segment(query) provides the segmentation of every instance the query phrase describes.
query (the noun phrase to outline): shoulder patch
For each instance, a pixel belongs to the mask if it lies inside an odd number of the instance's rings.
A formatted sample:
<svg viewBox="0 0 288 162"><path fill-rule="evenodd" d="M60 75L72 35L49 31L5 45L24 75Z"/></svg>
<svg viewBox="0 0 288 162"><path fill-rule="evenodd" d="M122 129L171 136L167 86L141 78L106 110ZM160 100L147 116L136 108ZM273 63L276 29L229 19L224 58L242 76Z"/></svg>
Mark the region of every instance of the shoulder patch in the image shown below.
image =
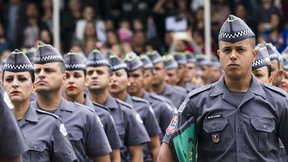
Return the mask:
<svg viewBox="0 0 288 162"><path fill-rule="evenodd" d="M97 103L92 101L93 105L101 108L109 112L111 111L106 107Z"/></svg>
<svg viewBox="0 0 288 162"><path fill-rule="evenodd" d="M133 106L126 103L118 99L115 99L117 103L119 103L121 105L126 107L130 109L133 109Z"/></svg>
<svg viewBox="0 0 288 162"><path fill-rule="evenodd" d="M150 104L149 103L148 101L138 97L132 96L131 95L132 100L133 100L137 102L141 102L146 104Z"/></svg>
<svg viewBox="0 0 288 162"><path fill-rule="evenodd" d="M286 96L287 94L285 91L279 88L269 84L263 84L265 87L273 91L274 92L275 92L283 96Z"/></svg>
<svg viewBox="0 0 288 162"><path fill-rule="evenodd" d="M73 102L74 104L75 105L79 107L82 107L87 109L94 113L96 112L91 108L85 105L81 104L77 102Z"/></svg>
<svg viewBox="0 0 288 162"><path fill-rule="evenodd" d="M210 83L209 85L202 86L193 90L188 94L189 98L190 98L200 93L210 89L212 87Z"/></svg>
<svg viewBox="0 0 288 162"><path fill-rule="evenodd" d="M35 109L37 113L46 114L44 115L49 115L57 119L60 119L60 117L52 113L39 109Z"/></svg>

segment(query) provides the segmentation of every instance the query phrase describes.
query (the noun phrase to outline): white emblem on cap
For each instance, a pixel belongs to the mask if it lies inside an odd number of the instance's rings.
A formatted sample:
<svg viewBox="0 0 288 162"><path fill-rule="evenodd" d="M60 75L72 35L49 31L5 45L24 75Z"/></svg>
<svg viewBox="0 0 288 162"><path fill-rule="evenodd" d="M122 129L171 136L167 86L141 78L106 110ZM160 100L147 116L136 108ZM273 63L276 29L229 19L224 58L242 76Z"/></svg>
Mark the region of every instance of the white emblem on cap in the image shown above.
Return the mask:
<svg viewBox="0 0 288 162"><path fill-rule="evenodd" d="M60 131L64 136L68 136L66 135L68 134L64 125L65 124L61 124L60 127Z"/></svg>
<svg viewBox="0 0 288 162"><path fill-rule="evenodd" d="M137 112L136 116L136 120L141 123L143 123L143 122L139 114Z"/></svg>
<svg viewBox="0 0 288 162"><path fill-rule="evenodd" d="M9 108L11 109L15 108L14 107L7 93L8 92L4 92L4 101Z"/></svg>

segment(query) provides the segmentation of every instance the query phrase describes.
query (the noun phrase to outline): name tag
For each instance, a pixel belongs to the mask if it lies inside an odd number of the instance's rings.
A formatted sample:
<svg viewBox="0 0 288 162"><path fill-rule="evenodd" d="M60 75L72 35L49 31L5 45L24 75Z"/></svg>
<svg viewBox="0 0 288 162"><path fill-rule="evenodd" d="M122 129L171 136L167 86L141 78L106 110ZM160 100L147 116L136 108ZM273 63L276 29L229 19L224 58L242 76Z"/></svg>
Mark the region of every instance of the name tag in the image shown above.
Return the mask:
<svg viewBox="0 0 288 162"><path fill-rule="evenodd" d="M216 115L212 115L207 117L208 120L217 118L221 118L222 116L222 114L218 114Z"/></svg>

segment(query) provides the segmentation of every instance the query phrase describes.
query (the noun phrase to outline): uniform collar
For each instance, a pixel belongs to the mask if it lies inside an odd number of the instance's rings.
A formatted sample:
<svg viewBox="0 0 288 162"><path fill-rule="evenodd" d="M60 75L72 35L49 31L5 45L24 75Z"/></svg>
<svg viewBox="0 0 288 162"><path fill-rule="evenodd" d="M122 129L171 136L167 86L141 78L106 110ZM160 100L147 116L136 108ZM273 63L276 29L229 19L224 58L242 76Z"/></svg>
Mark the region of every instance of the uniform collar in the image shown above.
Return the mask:
<svg viewBox="0 0 288 162"><path fill-rule="evenodd" d="M29 107L24 117L24 119L32 122L38 122L38 118L37 113L34 107L30 106Z"/></svg>
<svg viewBox="0 0 288 162"><path fill-rule="evenodd" d="M66 111L73 112L72 106L71 106L67 100L62 97L61 100L60 104L56 110L55 109L55 114L59 108L61 111ZM32 106L37 107L35 108L40 109L44 110L40 107L39 106L37 100L36 100L32 102Z"/></svg>
<svg viewBox="0 0 288 162"><path fill-rule="evenodd" d="M118 103L117 105L116 99L115 99L109 95L108 96L108 97L104 105L105 106L110 109L111 108L118 108Z"/></svg>
<svg viewBox="0 0 288 162"><path fill-rule="evenodd" d="M88 95L84 94L85 102L84 100L84 105L89 106L87 107L93 108L94 106Z"/></svg>
<svg viewBox="0 0 288 162"><path fill-rule="evenodd" d="M247 92L249 93L245 93L245 94L239 106L240 106L247 101L253 98L254 98L255 95L260 96L265 99L266 99L266 96L264 91L262 87L260 82L259 82L255 76L251 75L252 79L252 81L250 87ZM210 95L210 96L214 97L215 96L219 96L217 95L223 94L223 99L231 103L231 104L235 105L233 97L232 97L230 92L225 85L224 80L224 76L222 76L219 80L219 81L214 84L215 86L215 87ZM233 102L233 103L231 102L232 100Z"/></svg>
<svg viewBox="0 0 288 162"><path fill-rule="evenodd" d="M141 91L143 91L143 95L142 98L147 100L150 96L149 95L147 91L143 90Z"/></svg>
<svg viewBox="0 0 288 162"><path fill-rule="evenodd" d="M132 97L128 94L127 94L125 99L124 102L130 105L133 105Z"/></svg>
<svg viewBox="0 0 288 162"><path fill-rule="evenodd" d="M165 95L169 95L169 94L173 93L173 91L172 86L167 83L166 82L164 88L163 92L159 93L161 94L165 96Z"/></svg>

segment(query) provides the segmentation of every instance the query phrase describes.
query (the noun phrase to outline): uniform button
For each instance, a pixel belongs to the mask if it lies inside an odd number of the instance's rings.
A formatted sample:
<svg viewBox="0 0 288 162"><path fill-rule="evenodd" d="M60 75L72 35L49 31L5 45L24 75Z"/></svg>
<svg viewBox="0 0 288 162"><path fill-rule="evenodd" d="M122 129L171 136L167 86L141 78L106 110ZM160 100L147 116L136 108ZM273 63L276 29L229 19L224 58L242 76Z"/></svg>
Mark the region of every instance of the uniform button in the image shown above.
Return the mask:
<svg viewBox="0 0 288 162"><path fill-rule="evenodd" d="M34 146L35 149L37 149L37 146Z"/></svg>
<svg viewBox="0 0 288 162"><path fill-rule="evenodd" d="M238 132L242 132L242 129L240 128L238 128Z"/></svg>
<svg viewBox="0 0 288 162"><path fill-rule="evenodd" d="M262 127L266 129L266 125L262 125L264 126Z"/></svg>
<svg viewBox="0 0 288 162"><path fill-rule="evenodd" d="M214 130L217 128L214 126L211 128Z"/></svg>

